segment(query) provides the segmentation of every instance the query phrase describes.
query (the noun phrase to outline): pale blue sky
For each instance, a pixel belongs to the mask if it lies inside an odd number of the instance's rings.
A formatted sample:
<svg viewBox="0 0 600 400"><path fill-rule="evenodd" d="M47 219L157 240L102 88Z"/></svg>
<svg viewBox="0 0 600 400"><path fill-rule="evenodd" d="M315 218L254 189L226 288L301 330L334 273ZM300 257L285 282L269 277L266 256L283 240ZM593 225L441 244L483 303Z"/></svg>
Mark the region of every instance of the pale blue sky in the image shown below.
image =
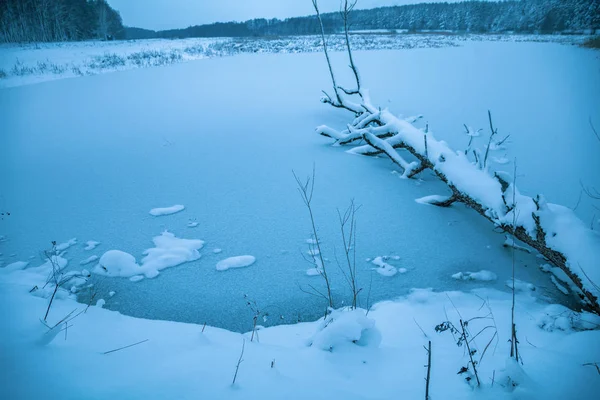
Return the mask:
<svg viewBox="0 0 600 400"><path fill-rule="evenodd" d="M313 14L312 4L310 0L108 0L112 7L120 12L125 25L158 30L162 29L183 28L192 25L197 25L214 22L237 21L242 21L254 18L283 18ZM434 0L359 0L357 8L371 8L380 6L410 4L436 1ZM319 0L320 7L323 12L339 10L340 0ZM455 0L445 0L450 2Z"/></svg>

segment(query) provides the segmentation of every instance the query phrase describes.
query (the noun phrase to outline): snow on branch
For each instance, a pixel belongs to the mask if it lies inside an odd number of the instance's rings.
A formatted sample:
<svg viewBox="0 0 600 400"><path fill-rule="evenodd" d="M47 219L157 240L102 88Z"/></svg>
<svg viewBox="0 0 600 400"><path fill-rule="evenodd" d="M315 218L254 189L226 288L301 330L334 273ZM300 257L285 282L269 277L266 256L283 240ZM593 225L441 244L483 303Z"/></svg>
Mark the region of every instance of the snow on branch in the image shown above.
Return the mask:
<svg viewBox="0 0 600 400"><path fill-rule="evenodd" d="M536 250L548 260L565 272L579 290L580 297L595 313L600 314L599 295L600 269L596 263L600 258L600 234L592 231L566 207L547 203L541 195L534 198L522 195L514 187L514 200L511 179L504 174L490 172L487 165L490 149L498 143L493 142L499 131L493 124L490 112L489 119L491 134L484 156L476 152L476 163L469 159L469 151L455 151L444 142L437 140L432 133L417 128L413 124L418 118L401 119L371 104L367 91L363 87L349 46L348 51L358 90L339 90L330 61L327 57L336 95L334 100L328 95L323 102L338 108L343 108L353 113L353 120L342 133L325 125L316 129L319 134L334 139L336 144L343 145L361 142L360 146L353 147L348 153L371 156L385 154L403 170L403 177L411 178L428 168L451 190L451 196L421 199L425 203L447 207L456 202L460 202L470 207L503 231ZM397 150L404 150L417 159L409 164ZM468 134L475 135L470 129L466 128Z"/></svg>

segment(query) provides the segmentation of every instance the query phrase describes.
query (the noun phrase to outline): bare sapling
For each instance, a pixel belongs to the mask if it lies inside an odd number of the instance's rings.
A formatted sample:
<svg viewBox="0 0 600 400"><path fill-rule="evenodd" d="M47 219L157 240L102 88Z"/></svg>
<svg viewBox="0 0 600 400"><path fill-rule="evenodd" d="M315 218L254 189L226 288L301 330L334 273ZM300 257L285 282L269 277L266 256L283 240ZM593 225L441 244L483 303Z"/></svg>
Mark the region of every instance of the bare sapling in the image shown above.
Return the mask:
<svg viewBox="0 0 600 400"><path fill-rule="evenodd" d="M517 333L515 318L515 290L516 292L515 283L515 240L513 236L512 257L512 294L511 317L511 337L510 341L511 345L510 357L514 358L518 362L520 358L519 357ZM516 159L515 158L514 163L512 195L512 218L513 230L516 230L516 225L518 209L517 210L516 195L517 164Z"/></svg>
<svg viewBox="0 0 600 400"><path fill-rule="evenodd" d="M343 214L337 209L344 250L346 269L340 266L341 271L351 291L352 298L351 303L351 308L356 310L358 301L358 296L362 289L358 287L356 271L356 213L360 207L357 207L352 200L350 205Z"/></svg>
<svg viewBox="0 0 600 400"><path fill-rule="evenodd" d="M429 391L431 376L430 377L431 371L431 362L432 357L431 348L431 342L429 339L428 343L428 347L425 348L426 352L427 352L428 360L426 367L427 367L426 384L425 400L430 400Z"/></svg>
<svg viewBox="0 0 600 400"><path fill-rule="evenodd" d="M312 253L313 259L316 265L316 269L321 277L322 277L326 287L326 293L323 293L310 285L309 286L314 294L325 298L328 303L328 308L333 308L334 304L329 276L328 276L326 264L323 258L318 232L316 226L312 205L312 201L314 193L315 173L315 168L313 167L312 177L307 177L306 181L302 182L294 172L293 174L297 184L300 195L308 211L311 225L312 233L315 249Z"/></svg>
<svg viewBox="0 0 600 400"><path fill-rule="evenodd" d="M343 20L346 46L350 64L349 65L354 75L356 83L356 89L350 90L344 88L340 86L339 89L343 91L348 95L352 95L357 94L362 97L361 86L361 82L360 75L356 66L354 62L353 55L351 49L349 37L349 31L350 25L349 20L349 16L351 12L355 7L357 3L357 0L352 1L344 0L341 5L340 13Z"/></svg>
<svg viewBox="0 0 600 400"><path fill-rule="evenodd" d="M337 107L342 107L343 102L339 94L338 88L329 55L326 36L325 35L325 31L321 15L318 4L318 0L311 0L316 13L320 28L324 52L327 62L329 69L330 75L332 80L333 88L336 99L334 102L329 95L324 91L323 92L328 99L329 99L329 103Z"/></svg>

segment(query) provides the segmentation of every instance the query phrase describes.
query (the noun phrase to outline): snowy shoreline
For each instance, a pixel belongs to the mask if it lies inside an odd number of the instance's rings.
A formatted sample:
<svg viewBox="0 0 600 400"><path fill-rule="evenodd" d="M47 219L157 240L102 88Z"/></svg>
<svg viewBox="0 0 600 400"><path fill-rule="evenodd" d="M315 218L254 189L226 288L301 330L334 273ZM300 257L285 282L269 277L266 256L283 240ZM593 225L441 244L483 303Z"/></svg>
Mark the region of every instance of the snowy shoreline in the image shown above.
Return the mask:
<svg viewBox="0 0 600 400"><path fill-rule="evenodd" d="M32 284L42 285L47 271L39 269L0 271L0 301L11 306L1 308L0 317L11 324L0 332L0 349L5 367L0 372L4 385L3 392L12 399L37 397L70 399L91 398L194 398L200 393L207 398L251 398L272 399L339 398L357 399L394 398L399 392L411 399L424 397L427 353L422 349L430 341L432 350L431 395L448 399L539 399L590 398L600 390L600 383L593 363L600 359L599 316L571 311L563 306L542 304L525 292L518 293L516 314L523 364L517 364L509 358L510 294L487 289L466 292L436 292L426 289L413 289L408 296L374 305L368 313L364 310L338 309L325 320L266 328L241 334L209 326L133 318L102 309L103 299L88 308L66 296L56 298L45 325L51 327L68 315L68 321L50 330L38 319L46 310L48 300L28 293ZM469 344L481 352L489 341L491 347L476 366L483 385L475 390L469 374L456 374L469 358L449 332L438 332L438 326L446 321L458 325L459 318L470 321L471 336L483 329ZM233 386L232 379L243 342L243 359Z"/></svg>
<svg viewBox="0 0 600 400"><path fill-rule="evenodd" d="M0 88L28 85L52 80L92 75L130 69L167 65L206 58L222 57L246 53L305 53L321 51L321 41L319 36L293 36L277 38L192 38L175 40L157 39L106 42L98 41L21 44L0 44ZM452 35L419 33L394 35L384 34L354 34L350 37L354 50L391 50L421 48L433 48L459 46L468 41L531 42L559 43L572 45L581 43L588 37L580 35L490 34L462 34ZM344 51L343 35L331 35L328 40L331 51Z"/></svg>

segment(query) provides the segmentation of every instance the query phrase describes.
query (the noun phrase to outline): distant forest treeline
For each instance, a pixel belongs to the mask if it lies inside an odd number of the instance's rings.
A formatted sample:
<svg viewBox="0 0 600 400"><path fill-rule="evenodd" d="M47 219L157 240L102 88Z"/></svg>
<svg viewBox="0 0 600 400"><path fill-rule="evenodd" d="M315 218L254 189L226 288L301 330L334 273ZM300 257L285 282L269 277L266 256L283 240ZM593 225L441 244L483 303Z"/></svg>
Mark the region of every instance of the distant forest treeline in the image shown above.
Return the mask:
<svg viewBox="0 0 600 400"><path fill-rule="evenodd" d="M134 39L161 38L277 36L314 34L318 32L318 23L315 16L297 17L283 20L275 19L255 19L244 22L230 22L193 26L183 29L155 31L138 28L123 28L120 15L103 0L0 0L0 42L83 40L97 38ZM456 3L431 3L377 8L368 10L354 10L351 16L351 30L406 30L410 32L429 31L447 31L484 33L488 32L549 33L561 32L572 33L592 33L600 30L600 0L511 0L498 2L478 1L468 1ZM341 32L343 26L339 13L327 13L322 16L327 33Z"/></svg>
<svg viewBox="0 0 600 400"><path fill-rule="evenodd" d="M0 0L0 42L40 42L75 41L93 39L121 39L126 37L120 14L110 7L105 0Z"/></svg>
<svg viewBox="0 0 600 400"><path fill-rule="evenodd" d="M523 0L498 2L476 1L468 1L456 3L431 3L377 8L368 10L356 10L351 13L351 30L406 30L410 32L425 31L448 31L484 33L491 32L553 33L558 32L593 32L600 29L600 0ZM139 30L128 32L130 38L154 37L171 38L196 37L273 36L314 34L318 32L318 22L315 16L281 19L257 19L241 22L216 23L172 30L158 31ZM322 16L326 31L330 33L342 32L343 26L339 13L327 13Z"/></svg>

